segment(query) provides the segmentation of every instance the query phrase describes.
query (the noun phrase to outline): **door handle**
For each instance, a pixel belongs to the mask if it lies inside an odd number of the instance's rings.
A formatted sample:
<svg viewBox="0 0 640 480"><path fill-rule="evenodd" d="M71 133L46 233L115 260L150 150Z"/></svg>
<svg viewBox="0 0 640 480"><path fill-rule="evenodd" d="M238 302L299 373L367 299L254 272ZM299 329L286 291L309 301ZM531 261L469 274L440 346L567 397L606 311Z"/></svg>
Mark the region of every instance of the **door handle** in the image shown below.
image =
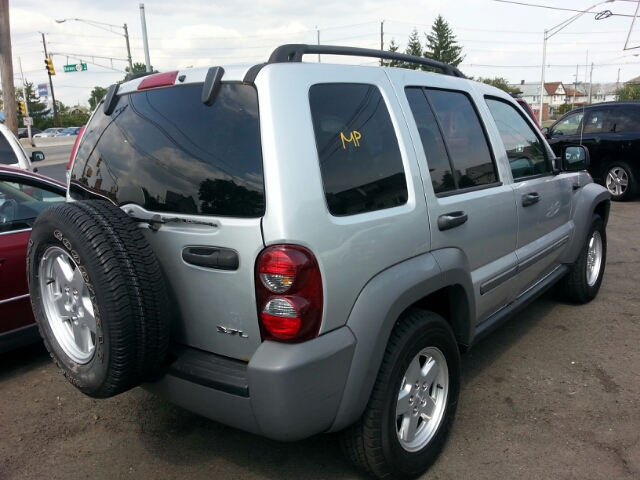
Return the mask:
<svg viewBox="0 0 640 480"><path fill-rule="evenodd" d="M237 252L229 249L214 247L185 247L182 252L182 258L186 263L206 268L225 270L237 270L239 265L239 258Z"/></svg>
<svg viewBox="0 0 640 480"><path fill-rule="evenodd" d="M539 202L541 198L539 194L536 192L526 194L522 195L522 205L525 207L533 205Z"/></svg>
<svg viewBox="0 0 640 480"><path fill-rule="evenodd" d="M448 230L454 228L463 224L468 220L468 215L462 211L458 211L445 214L439 216L437 222L439 231L443 231Z"/></svg>

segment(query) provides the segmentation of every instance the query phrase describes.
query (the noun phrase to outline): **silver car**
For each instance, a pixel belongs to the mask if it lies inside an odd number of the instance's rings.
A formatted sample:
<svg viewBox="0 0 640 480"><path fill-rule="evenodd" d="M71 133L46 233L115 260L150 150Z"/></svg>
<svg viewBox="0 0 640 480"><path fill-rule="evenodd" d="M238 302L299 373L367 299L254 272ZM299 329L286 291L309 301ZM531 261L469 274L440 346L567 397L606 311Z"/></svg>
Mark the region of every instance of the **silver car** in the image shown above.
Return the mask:
<svg viewBox="0 0 640 480"><path fill-rule="evenodd" d="M604 275L610 194L588 176L589 154L583 146L567 146L556 159L538 128L507 93L467 79L454 66L391 52L329 46L287 45L275 49L268 62L255 65L189 69L145 76L111 87L82 134L70 174L67 203L43 211L32 229L28 261L31 298L44 342L65 376L83 393L96 398L110 397L138 385L185 408L226 424L273 439L293 441L324 432L341 432L342 447L359 469L380 478L419 476L435 461L452 426L460 389L460 355L553 285L571 302L586 303L597 295ZM301 62L307 54L364 56L411 62L444 74L395 68Z"/></svg>

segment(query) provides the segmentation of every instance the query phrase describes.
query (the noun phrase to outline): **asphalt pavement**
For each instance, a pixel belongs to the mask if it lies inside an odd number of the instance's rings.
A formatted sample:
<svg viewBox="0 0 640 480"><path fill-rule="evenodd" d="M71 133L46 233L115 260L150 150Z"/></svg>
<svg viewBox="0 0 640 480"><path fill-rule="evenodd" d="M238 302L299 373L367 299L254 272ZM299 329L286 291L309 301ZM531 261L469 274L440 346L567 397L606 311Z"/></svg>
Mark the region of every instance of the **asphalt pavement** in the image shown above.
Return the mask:
<svg viewBox="0 0 640 480"><path fill-rule="evenodd" d="M451 436L440 457L423 479L509 479L528 480L551 479L605 479L636 480L640 478L640 243L640 197L632 202L613 204L607 232L608 256L603 283L598 297L587 305L572 305L559 301L549 292L463 355L461 391L456 421ZM66 381L40 344L0 355L0 480L31 479L65 480L87 478L158 480L235 479L268 480L295 479L364 479L340 452L335 434L319 435L296 443L280 443L227 427L170 404L139 388L107 400L92 399L82 394Z"/></svg>

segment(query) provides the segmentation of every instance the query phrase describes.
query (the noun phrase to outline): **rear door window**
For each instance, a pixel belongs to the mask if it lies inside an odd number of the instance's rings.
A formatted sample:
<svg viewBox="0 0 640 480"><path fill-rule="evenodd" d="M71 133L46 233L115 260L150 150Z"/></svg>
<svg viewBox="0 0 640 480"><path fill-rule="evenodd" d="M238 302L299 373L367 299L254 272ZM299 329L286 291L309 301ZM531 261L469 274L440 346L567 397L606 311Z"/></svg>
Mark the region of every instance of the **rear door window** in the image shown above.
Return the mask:
<svg viewBox="0 0 640 480"><path fill-rule="evenodd" d="M377 86L362 84L319 84L311 87L309 92L310 106L326 201L331 214L338 216L355 214L384 209L406 204L408 197L407 183L397 137L387 107Z"/></svg>
<svg viewBox="0 0 640 480"><path fill-rule="evenodd" d="M428 165L435 194L450 193L459 190L490 185L498 182L497 172L484 130L471 100L462 92L414 87L407 87L406 94L419 131Z"/></svg>
<svg viewBox="0 0 640 480"><path fill-rule="evenodd" d="M71 173L71 196L83 199L87 191L107 196L119 204L134 202L152 211L242 217L258 217L264 214L265 205L257 94L253 86L237 84L223 84L213 105L207 106L201 102L202 84L148 90L120 96L114 111L109 117L98 111L87 128Z"/></svg>

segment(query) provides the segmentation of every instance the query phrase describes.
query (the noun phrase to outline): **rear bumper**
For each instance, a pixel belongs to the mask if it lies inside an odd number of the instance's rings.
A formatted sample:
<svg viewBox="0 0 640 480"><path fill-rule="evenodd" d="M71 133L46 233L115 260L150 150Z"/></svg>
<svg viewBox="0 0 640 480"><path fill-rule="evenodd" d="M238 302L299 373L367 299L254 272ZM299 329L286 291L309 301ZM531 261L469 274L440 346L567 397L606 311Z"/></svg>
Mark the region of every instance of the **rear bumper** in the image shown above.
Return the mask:
<svg viewBox="0 0 640 480"><path fill-rule="evenodd" d="M298 344L287 344L267 341L262 343L249 363L242 362L183 346L172 346L170 357L172 361L161 370L143 388L177 405L224 424L277 440L294 441L329 430L335 418L342 399L356 343L350 328L342 327L312 340Z"/></svg>

